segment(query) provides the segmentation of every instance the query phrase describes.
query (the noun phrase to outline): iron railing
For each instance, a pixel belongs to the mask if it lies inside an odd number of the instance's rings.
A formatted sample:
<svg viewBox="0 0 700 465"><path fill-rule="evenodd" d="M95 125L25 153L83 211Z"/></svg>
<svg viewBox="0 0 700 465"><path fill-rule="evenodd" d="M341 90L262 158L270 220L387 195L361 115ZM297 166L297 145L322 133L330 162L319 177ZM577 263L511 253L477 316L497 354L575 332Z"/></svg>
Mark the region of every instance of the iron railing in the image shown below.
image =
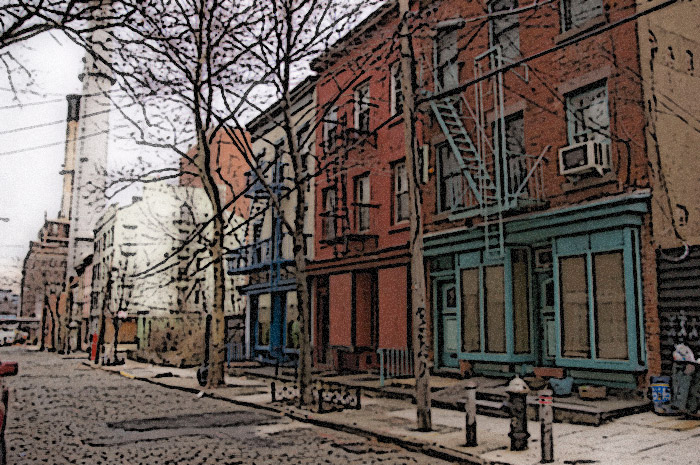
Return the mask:
<svg viewBox="0 0 700 465"><path fill-rule="evenodd" d="M414 374L413 357L412 351L407 348L381 348L377 350L379 356L380 366L379 374L380 378L380 387L384 387L385 379L394 378L404 376L411 376Z"/></svg>

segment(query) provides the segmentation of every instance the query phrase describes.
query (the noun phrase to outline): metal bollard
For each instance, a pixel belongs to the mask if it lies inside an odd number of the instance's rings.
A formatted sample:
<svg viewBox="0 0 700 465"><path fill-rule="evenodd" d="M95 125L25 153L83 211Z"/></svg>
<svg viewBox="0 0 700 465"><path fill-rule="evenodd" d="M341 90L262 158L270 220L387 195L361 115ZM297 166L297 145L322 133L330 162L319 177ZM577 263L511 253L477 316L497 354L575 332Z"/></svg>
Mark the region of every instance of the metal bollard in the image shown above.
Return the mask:
<svg viewBox="0 0 700 465"><path fill-rule="evenodd" d="M466 391L465 408L465 438L466 440L465 447L473 447L477 446L477 433L476 410L477 412L476 403L476 393L477 385L473 380L465 384Z"/></svg>
<svg viewBox="0 0 700 465"><path fill-rule="evenodd" d="M527 430L527 396L530 391L526 383L520 378L516 376L509 384L506 389L509 399L504 406L511 416L509 436L511 439L510 451L520 451L528 449L528 439L530 436Z"/></svg>
<svg viewBox="0 0 700 465"><path fill-rule="evenodd" d="M362 391L360 387L357 387L356 390L356 408L357 410L361 410L362 406L361 401Z"/></svg>
<svg viewBox="0 0 700 465"><path fill-rule="evenodd" d="M274 403L276 402L276 385L274 381L272 382L271 383L271 402Z"/></svg>
<svg viewBox="0 0 700 465"><path fill-rule="evenodd" d="M551 390L542 390L538 392L540 427L541 431L541 463L550 463L554 461L553 454L553 434L552 427L553 421L552 392Z"/></svg>

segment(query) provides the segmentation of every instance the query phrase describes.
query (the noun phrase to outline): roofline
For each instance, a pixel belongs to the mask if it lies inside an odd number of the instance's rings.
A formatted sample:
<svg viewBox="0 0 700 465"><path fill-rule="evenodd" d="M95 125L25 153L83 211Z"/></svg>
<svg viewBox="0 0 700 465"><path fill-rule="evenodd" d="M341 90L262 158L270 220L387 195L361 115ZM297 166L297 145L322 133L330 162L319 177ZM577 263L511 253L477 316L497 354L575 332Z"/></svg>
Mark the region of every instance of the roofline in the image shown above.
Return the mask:
<svg viewBox="0 0 700 465"><path fill-rule="evenodd" d="M387 15L398 8L398 0L388 0L374 11L360 23L354 27L334 43L318 56L311 61L311 69L319 73L333 64L339 57L339 53L354 39L361 34L365 32L370 28L375 25Z"/></svg>
<svg viewBox="0 0 700 465"><path fill-rule="evenodd" d="M251 134L257 131L262 126L267 123L275 117L281 112L281 99L278 99L268 107L259 113L259 114L246 124L246 130ZM301 82L294 87L290 93L293 104L300 96L305 94L309 90L313 89L314 85L319 78L319 76L315 73L309 75Z"/></svg>

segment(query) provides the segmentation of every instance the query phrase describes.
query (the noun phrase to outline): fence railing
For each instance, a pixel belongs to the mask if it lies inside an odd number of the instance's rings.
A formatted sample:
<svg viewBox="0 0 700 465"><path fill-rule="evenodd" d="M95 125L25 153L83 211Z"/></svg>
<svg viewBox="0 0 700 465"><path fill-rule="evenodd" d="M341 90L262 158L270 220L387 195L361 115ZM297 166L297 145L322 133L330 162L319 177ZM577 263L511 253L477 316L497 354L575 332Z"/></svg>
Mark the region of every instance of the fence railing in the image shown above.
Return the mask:
<svg viewBox="0 0 700 465"><path fill-rule="evenodd" d="M231 362L238 362L247 360L245 352L245 347L243 343L237 342L230 342L226 344L226 362L229 367Z"/></svg>
<svg viewBox="0 0 700 465"><path fill-rule="evenodd" d="M413 365L413 356L412 351L407 348L383 348L376 350L379 356L380 368L379 374L380 376L380 387L384 387L386 379L404 376L411 376L414 374Z"/></svg>

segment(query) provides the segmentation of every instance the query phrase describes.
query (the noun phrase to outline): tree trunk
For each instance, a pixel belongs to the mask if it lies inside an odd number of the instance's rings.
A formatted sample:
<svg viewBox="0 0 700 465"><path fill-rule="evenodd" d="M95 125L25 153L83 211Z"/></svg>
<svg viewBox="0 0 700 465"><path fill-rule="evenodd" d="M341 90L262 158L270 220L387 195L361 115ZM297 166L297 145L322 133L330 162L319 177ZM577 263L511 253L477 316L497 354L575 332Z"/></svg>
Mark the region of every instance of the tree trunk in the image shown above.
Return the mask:
<svg viewBox="0 0 700 465"><path fill-rule="evenodd" d="M415 63L408 22L409 10L409 0L399 0L401 58L403 106L404 130L404 139L406 154L406 167L408 182L410 233L409 249L411 254L410 273L411 281L412 337L416 390L417 428L423 431L428 431L432 429L430 390L430 376L428 362L428 346L425 278L423 259L423 234L422 207L417 150L415 103L416 80L415 75Z"/></svg>
<svg viewBox="0 0 700 465"><path fill-rule="evenodd" d="M66 354L70 354L71 349L70 344L70 326L72 319L72 315L73 295L69 284L67 293L66 298L66 315L64 349L63 349Z"/></svg>

